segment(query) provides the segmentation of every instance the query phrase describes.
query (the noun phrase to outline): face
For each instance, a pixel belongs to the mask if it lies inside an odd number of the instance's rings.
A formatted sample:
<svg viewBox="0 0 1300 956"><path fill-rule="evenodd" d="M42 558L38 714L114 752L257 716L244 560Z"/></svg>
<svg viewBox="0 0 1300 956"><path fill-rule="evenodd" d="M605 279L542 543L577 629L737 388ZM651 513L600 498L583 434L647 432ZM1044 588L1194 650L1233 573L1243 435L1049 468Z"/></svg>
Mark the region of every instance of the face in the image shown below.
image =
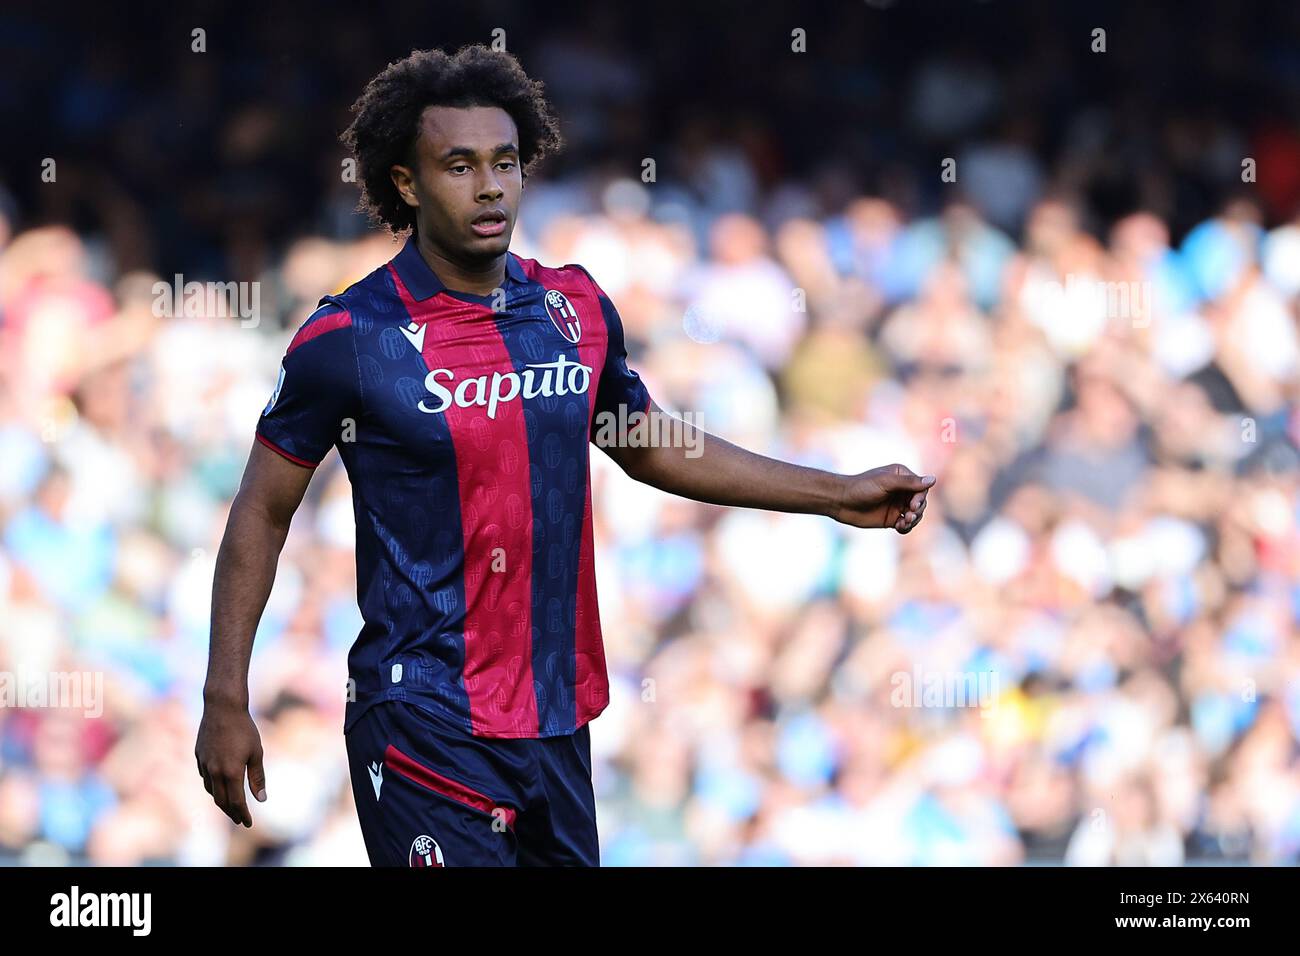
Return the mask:
<svg viewBox="0 0 1300 956"><path fill-rule="evenodd" d="M417 168L393 166L392 179L406 203L415 208L419 231L423 239L449 259L471 262L494 258L508 251L522 190L517 128L508 113L497 107L458 108L435 106L424 109L416 142ZM505 218L475 223L477 218L493 211Z"/></svg>

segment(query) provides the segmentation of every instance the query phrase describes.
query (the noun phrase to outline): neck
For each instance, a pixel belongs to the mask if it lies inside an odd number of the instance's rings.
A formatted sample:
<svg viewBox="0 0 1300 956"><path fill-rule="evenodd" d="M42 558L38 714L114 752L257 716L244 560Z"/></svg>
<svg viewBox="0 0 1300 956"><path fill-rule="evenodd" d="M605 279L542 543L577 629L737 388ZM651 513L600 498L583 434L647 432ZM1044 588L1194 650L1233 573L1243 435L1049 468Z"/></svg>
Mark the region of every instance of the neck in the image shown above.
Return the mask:
<svg viewBox="0 0 1300 956"><path fill-rule="evenodd" d="M506 276L506 253L496 256L480 265L467 265L450 259L431 244L423 232L417 236L417 247L425 261L448 290L483 296L490 295L495 289L504 287Z"/></svg>

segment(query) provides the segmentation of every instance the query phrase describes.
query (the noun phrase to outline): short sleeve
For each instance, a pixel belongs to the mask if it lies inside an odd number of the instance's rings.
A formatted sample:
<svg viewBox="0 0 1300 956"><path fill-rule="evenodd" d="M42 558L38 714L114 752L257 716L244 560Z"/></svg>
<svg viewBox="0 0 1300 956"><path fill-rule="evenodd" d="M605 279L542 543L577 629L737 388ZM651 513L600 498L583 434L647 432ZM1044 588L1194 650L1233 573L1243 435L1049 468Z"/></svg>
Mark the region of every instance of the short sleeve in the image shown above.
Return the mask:
<svg viewBox="0 0 1300 956"><path fill-rule="evenodd" d="M607 343L605 360L600 376L596 399L595 413L609 413L618 417L620 405L626 408L625 415L648 411L650 403L650 394L638 374L628 366L624 335L621 319L611 300L601 292L597 292L607 330ZM597 416L593 415L593 432Z"/></svg>
<svg viewBox="0 0 1300 956"><path fill-rule="evenodd" d="M359 404L359 379L349 311L332 304L319 309L303 323L288 346L280 367L277 384L259 420L256 430L257 439L289 460L306 467L317 466L338 439L349 417L355 417Z"/></svg>

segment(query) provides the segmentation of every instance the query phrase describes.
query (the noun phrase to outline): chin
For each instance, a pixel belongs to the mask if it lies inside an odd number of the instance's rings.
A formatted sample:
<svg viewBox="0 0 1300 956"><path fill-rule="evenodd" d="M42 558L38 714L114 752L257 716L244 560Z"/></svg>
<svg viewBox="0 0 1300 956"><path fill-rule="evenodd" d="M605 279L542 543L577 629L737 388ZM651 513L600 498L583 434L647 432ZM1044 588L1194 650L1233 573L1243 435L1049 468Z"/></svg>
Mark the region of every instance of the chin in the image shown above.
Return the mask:
<svg viewBox="0 0 1300 956"><path fill-rule="evenodd" d="M480 255L499 255L508 251L512 234L508 231L499 236L483 238L475 237L475 241L472 246L473 250Z"/></svg>

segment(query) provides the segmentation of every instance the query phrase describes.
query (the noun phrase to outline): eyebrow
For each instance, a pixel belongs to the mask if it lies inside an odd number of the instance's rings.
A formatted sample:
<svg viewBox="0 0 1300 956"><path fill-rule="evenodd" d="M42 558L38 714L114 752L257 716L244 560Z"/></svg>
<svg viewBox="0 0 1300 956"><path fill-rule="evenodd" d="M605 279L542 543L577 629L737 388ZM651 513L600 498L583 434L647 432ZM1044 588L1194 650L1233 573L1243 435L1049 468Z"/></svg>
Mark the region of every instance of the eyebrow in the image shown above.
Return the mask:
<svg viewBox="0 0 1300 956"><path fill-rule="evenodd" d="M465 156L474 159L477 155L476 151L467 146L454 146L447 150L441 157L444 161L455 156ZM512 152L517 153L519 148L513 143L508 142L497 145L490 155L497 155L507 152Z"/></svg>

